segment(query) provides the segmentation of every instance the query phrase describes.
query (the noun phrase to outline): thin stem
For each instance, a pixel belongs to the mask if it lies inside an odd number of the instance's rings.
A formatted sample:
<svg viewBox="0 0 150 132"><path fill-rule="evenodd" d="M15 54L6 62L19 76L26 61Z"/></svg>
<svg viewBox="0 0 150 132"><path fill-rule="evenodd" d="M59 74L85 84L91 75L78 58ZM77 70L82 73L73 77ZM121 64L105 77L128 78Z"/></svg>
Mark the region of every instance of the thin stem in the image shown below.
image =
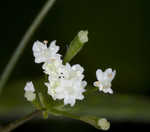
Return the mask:
<svg viewBox="0 0 150 132"><path fill-rule="evenodd" d="M89 95L87 94L93 93L99 90L98 89L97 87L89 86L87 89L87 90L84 95Z"/></svg>
<svg viewBox="0 0 150 132"><path fill-rule="evenodd" d="M9 77L15 66L17 62L24 50L27 44L31 38L31 37L34 33L38 27L41 23L48 12L52 7L54 3L57 0L48 0L43 7L37 16L34 20L32 24L30 26L21 40L18 46L12 56L4 70L4 71L0 79L0 94L2 91L2 89L6 83L9 78Z"/></svg>
<svg viewBox="0 0 150 132"><path fill-rule="evenodd" d="M20 126L29 120L30 120L36 116L42 113L42 110L37 110L31 113L32 114L27 115L24 117L9 124L4 127L3 126L0 130L0 132L9 132Z"/></svg>

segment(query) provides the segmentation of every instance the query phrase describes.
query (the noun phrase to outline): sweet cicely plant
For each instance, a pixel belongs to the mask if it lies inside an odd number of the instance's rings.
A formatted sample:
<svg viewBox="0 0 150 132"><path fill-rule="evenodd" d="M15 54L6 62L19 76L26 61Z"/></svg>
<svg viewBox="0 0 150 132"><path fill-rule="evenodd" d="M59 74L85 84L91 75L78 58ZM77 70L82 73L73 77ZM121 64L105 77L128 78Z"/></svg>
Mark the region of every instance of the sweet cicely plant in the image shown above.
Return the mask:
<svg viewBox="0 0 150 132"><path fill-rule="evenodd" d="M32 81L27 82L24 88L25 92L24 96L30 103L34 105L37 110L43 113L43 118L48 118L48 114L59 116L63 116L83 121L99 129L106 130L110 129L110 123L104 118L92 116L91 115L81 116L72 114L69 112L73 106L75 108L78 101L82 102L86 93L91 92L87 87L87 82L84 78L84 68L80 64L76 64L72 65L69 63L74 56L80 51L84 44L88 42L88 31L80 31L71 42L63 59L62 55L58 54L60 47L56 44L56 40L52 41L49 45L48 41L41 42L39 41L35 41L32 48L34 59L35 57L35 63L41 64L43 72L47 78L43 82L44 87L34 87ZM93 82L94 88L99 92L103 92L109 94L113 94L113 90L111 88L111 82L115 76L116 72L109 68L104 71L97 69L96 74L97 81ZM88 93L87 96L88 99ZM35 83L36 86L36 82Z"/></svg>

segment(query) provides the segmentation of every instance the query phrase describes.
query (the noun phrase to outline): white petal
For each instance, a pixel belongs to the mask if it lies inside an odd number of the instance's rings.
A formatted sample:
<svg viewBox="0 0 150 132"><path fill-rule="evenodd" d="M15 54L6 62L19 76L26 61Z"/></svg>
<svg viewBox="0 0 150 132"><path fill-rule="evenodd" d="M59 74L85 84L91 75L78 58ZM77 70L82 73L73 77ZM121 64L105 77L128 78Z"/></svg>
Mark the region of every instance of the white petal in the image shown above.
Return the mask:
<svg viewBox="0 0 150 132"><path fill-rule="evenodd" d="M56 46L56 40L53 40L50 44L49 49L51 52L56 53L59 51L59 46Z"/></svg>
<svg viewBox="0 0 150 132"><path fill-rule="evenodd" d="M67 67L65 68L69 70L71 67L72 66L68 63L67 62L65 66Z"/></svg>
<svg viewBox="0 0 150 132"><path fill-rule="evenodd" d="M95 81L94 83L93 81L93 86L97 87L97 81Z"/></svg>
<svg viewBox="0 0 150 132"><path fill-rule="evenodd" d="M87 85L87 82L86 81L82 81L81 84L81 85L84 89Z"/></svg>
<svg viewBox="0 0 150 132"><path fill-rule="evenodd" d="M34 92L35 91L33 83L30 81L31 82L27 82L24 88L25 91L29 91Z"/></svg>
<svg viewBox="0 0 150 132"><path fill-rule="evenodd" d="M116 70L115 69L112 73L112 80L113 80L116 74Z"/></svg>
<svg viewBox="0 0 150 132"><path fill-rule="evenodd" d="M105 70L105 73L109 74L112 73L112 69L110 68L109 68Z"/></svg>
<svg viewBox="0 0 150 132"><path fill-rule="evenodd" d="M37 41L35 41L32 48L33 52L41 52L41 50L43 50L47 49L47 45L42 43L43 42Z"/></svg>
<svg viewBox="0 0 150 132"><path fill-rule="evenodd" d="M99 91L103 91L104 89L103 85L102 84L99 84L98 88L99 86Z"/></svg>
<svg viewBox="0 0 150 132"><path fill-rule="evenodd" d="M82 94L79 96L78 97L79 100L83 100L84 98L84 96Z"/></svg>
<svg viewBox="0 0 150 132"><path fill-rule="evenodd" d="M106 69L104 73L106 78L107 79L111 81L114 79L116 73L115 69L113 72L111 68L107 68L109 69Z"/></svg>
<svg viewBox="0 0 150 132"><path fill-rule="evenodd" d="M56 47L56 40L53 40L52 42L51 40L50 47L55 49Z"/></svg>
<svg viewBox="0 0 150 132"><path fill-rule="evenodd" d="M110 87L108 90L108 93L113 94L113 91Z"/></svg>
<svg viewBox="0 0 150 132"><path fill-rule="evenodd" d="M83 73L84 69L83 67L82 67L78 64L74 65L73 64L72 69L75 71L80 71L78 72Z"/></svg>
<svg viewBox="0 0 150 132"><path fill-rule="evenodd" d="M35 58L35 63L40 63L44 62L46 58L45 59L45 54L43 53L45 53L47 49L47 45L42 43L43 42L37 41L35 42L34 43L32 49L33 50L33 54Z"/></svg>
<svg viewBox="0 0 150 132"><path fill-rule="evenodd" d="M99 87L100 83L99 81L95 81L93 84L95 87Z"/></svg>
<svg viewBox="0 0 150 132"><path fill-rule="evenodd" d="M69 105L74 106L75 102L75 99L72 97L67 97L65 98L64 99L64 105L71 104Z"/></svg>
<svg viewBox="0 0 150 132"><path fill-rule="evenodd" d="M100 81L103 80L103 71L100 69L99 68L96 72L97 81L98 80Z"/></svg>
<svg viewBox="0 0 150 132"><path fill-rule="evenodd" d="M103 89L104 94L105 93L108 93L113 94L113 92L111 88L107 88Z"/></svg>
<svg viewBox="0 0 150 132"><path fill-rule="evenodd" d="M31 91L26 91L24 97L25 95L25 97L28 101L32 101L35 100L36 96L36 94Z"/></svg>

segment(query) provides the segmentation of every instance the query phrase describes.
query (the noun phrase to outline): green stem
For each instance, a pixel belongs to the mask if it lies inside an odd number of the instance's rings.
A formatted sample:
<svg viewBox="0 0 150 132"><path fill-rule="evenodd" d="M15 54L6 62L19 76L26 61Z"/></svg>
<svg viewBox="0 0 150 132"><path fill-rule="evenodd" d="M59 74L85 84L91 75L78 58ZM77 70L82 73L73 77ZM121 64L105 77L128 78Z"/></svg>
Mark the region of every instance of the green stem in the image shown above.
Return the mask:
<svg viewBox="0 0 150 132"><path fill-rule="evenodd" d="M0 132L9 132L20 126L29 120L30 120L34 117L40 114L41 114L42 110L37 110L28 115L24 117L9 124L4 127L3 126L0 130Z"/></svg>
<svg viewBox="0 0 150 132"><path fill-rule="evenodd" d="M9 77L15 66L18 60L21 56L21 52L22 54L27 44L31 38L31 37L34 33L38 27L41 23L48 12L52 7L54 3L57 0L48 0L43 7L37 16L34 20L32 24L30 26L21 40L18 46L13 54L6 67L4 70L4 71L0 79L0 94L2 91L2 89L6 83L9 78Z"/></svg>
<svg viewBox="0 0 150 132"><path fill-rule="evenodd" d="M97 87L87 87L87 91L83 94L87 96L88 95L91 93L98 92L96 91L100 92L99 91Z"/></svg>
<svg viewBox="0 0 150 132"><path fill-rule="evenodd" d="M63 111L62 111L55 109L51 109L52 112L61 115L59 116L64 116L69 118L82 121L91 125L98 129L100 129L97 125L97 120L99 119L101 119L93 116L80 116L76 115Z"/></svg>
<svg viewBox="0 0 150 132"><path fill-rule="evenodd" d="M63 116L74 119L79 120L81 118L78 116L74 115L67 112L54 109L51 110L56 113L61 115L62 116Z"/></svg>

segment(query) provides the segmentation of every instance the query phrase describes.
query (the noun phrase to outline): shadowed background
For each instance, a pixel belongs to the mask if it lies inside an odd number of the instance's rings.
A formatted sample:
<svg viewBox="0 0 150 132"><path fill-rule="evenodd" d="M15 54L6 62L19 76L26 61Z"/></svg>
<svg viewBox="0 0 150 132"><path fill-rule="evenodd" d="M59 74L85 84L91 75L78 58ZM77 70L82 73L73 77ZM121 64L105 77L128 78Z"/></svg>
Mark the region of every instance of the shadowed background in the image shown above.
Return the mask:
<svg viewBox="0 0 150 132"><path fill-rule="evenodd" d="M60 53L64 54L70 42L79 30L86 29L89 31L89 41L82 50L71 62L71 64L80 63L85 69L86 80L92 85L92 82L96 80L95 73L97 68L105 69L110 67L117 70L117 74L115 79L113 82L114 95L109 96L104 94L93 96L92 94L89 98L89 106L94 107L90 109L90 108L84 106L80 108L84 113L93 112L95 115L107 117L112 123L112 131L130 128L131 129L141 129L148 126L150 123L150 82L149 71L150 64L149 60L150 56L149 52L150 32L149 6L150 2L139 0L69 0L57 0L51 11L50 11L37 31L32 38L17 64L0 98L0 122L4 123L28 113L31 111L31 106L24 98L24 93L23 89L27 80L38 80L43 75L41 65L34 63L34 59L32 53L32 45L35 40L49 40L47 41L57 40L57 44L61 47ZM1 42L0 55L0 72L2 72L4 68L23 35L45 2L45 0L25 1L13 0L15 1L6 0L1 3L0 7L1 18L0 25L1 33L0 38ZM14 131L32 130L47 131L67 130L82 131L99 131L94 128L78 121L63 119L58 120L54 118L50 119L47 121L31 121Z"/></svg>

